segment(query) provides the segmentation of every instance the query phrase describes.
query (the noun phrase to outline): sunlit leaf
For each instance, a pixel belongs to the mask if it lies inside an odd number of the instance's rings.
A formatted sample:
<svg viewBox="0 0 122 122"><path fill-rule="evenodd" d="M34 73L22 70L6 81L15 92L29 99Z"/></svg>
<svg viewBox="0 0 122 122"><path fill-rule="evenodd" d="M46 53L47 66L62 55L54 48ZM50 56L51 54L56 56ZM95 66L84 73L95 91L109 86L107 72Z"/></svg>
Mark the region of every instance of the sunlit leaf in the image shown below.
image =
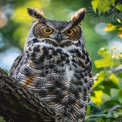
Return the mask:
<svg viewBox="0 0 122 122"><path fill-rule="evenodd" d="M107 49L105 48L100 48L98 52L99 55L104 56L106 57L108 54Z"/></svg>
<svg viewBox="0 0 122 122"><path fill-rule="evenodd" d="M98 106L102 104L102 99L101 101L103 93L102 91L95 91L95 97L92 96L91 99L97 106L98 104Z"/></svg>
<svg viewBox="0 0 122 122"><path fill-rule="evenodd" d="M114 74L110 74L109 72L105 72L101 71L97 76L97 78L95 82L94 83L93 87L93 91L101 90L106 94L110 96L110 93L112 88L116 88L117 89L119 87L118 84L119 86L118 79Z"/></svg>
<svg viewBox="0 0 122 122"><path fill-rule="evenodd" d="M122 27L121 27L117 29L120 31L122 31Z"/></svg>
<svg viewBox="0 0 122 122"><path fill-rule="evenodd" d="M116 7L118 10L122 11L122 4L117 4Z"/></svg>
<svg viewBox="0 0 122 122"><path fill-rule="evenodd" d="M110 80L116 82L114 83L118 84L118 79L115 74L112 73L109 77Z"/></svg>
<svg viewBox="0 0 122 122"><path fill-rule="evenodd" d="M122 31L119 31L118 34L119 37L122 38Z"/></svg>
<svg viewBox="0 0 122 122"><path fill-rule="evenodd" d="M113 62L111 57L109 56L103 59L99 59L94 61L96 68L109 67L113 66Z"/></svg>
<svg viewBox="0 0 122 122"><path fill-rule="evenodd" d="M93 88L94 90L97 86L98 88L98 84L99 85L104 81L106 73L102 71L98 74L96 74L96 79L94 83Z"/></svg>
<svg viewBox="0 0 122 122"><path fill-rule="evenodd" d="M110 0L93 0L91 3L93 7L93 10L96 12L97 9L98 11L99 16L101 13L109 10L111 5L112 5L112 1L111 3Z"/></svg>
<svg viewBox="0 0 122 122"><path fill-rule="evenodd" d="M93 0L91 3L94 11L96 12L96 10L98 7L99 0Z"/></svg>
<svg viewBox="0 0 122 122"><path fill-rule="evenodd" d="M106 28L104 30L105 32L109 32L115 30L116 28L117 27L111 24L113 23L108 23Z"/></svg>

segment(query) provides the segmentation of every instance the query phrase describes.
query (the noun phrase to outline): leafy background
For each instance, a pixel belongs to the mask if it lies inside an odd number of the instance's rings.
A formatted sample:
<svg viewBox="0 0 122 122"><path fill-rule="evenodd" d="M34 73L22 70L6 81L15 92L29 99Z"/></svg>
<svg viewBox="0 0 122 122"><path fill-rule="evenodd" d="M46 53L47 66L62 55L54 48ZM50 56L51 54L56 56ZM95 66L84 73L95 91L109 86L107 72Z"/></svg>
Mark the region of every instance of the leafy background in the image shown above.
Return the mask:
<svg viewBox="0 0 122 122"><path fill-rule="evenodd" d="M22 52L28 31L31 26L33 19L27 13L27 7L31 7L43 10L45 16L51 19L62 20L68 20L73 13L78 9L84 7L88 10L85 18L81 26L83 30L84 35L86 42L86 47L91 57L93 66L93 73L95 78L91 100L88 106L87 111L85 122L121 122L122 120L122 61L122 0L86 0L88 1L82 0L41 0L23 0L19 1L15 0L0 0L0 61L0 67L8 72L15 58ZM0 118L0 122L4 122L3 118Z"/></svg>

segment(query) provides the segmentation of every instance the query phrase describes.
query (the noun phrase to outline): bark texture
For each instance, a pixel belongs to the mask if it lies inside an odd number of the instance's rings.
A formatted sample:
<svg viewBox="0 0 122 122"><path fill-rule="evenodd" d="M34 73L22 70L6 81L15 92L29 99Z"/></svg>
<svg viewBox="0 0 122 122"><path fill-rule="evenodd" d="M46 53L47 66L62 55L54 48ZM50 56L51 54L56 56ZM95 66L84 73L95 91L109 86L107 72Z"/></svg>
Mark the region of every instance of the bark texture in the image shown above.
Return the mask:
<svg viewBox="0 0 122 122"><path fill-rule="evenodd" d="M56 115L54 111L49 106L39 99L39 97L35 94L30 91L25 87L20 84L14 79L10 78L1 68L0 71L0 115L4 117L4 119L8 122L12 121L17 122L44 122L44 120L48 119L49 121L47 122L55 122Z"/></svg>

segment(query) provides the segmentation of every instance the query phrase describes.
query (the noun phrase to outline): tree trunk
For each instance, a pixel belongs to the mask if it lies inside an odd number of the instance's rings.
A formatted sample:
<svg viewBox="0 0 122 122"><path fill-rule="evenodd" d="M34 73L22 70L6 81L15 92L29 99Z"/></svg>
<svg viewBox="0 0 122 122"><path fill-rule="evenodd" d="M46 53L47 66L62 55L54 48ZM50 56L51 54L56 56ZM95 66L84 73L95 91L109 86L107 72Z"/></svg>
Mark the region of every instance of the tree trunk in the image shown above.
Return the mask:
<svg viewBox="0 0 122 122"><path fill-rule="evenodd" d="M35 94L30 91L25 87L17 82L16 80L11 78L1 69L0 70L0 115L4 117L4 119L8 122L12 121L17 122L42 122L46 121L47 118L48 122L55 122L56 115L54 111L49 106L39 99L39 97Z"/></svg>

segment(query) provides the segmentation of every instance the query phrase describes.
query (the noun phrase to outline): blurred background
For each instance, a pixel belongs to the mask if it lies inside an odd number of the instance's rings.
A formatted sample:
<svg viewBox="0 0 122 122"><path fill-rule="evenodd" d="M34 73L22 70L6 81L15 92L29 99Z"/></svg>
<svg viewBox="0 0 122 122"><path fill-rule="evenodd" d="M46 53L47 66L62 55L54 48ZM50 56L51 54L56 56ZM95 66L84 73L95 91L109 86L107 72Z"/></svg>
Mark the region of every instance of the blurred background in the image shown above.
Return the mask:
<svg viewBox="0 0 122 122"><path fill-rule="evenodd" d="M50 19L63 20L68 20L73 13L84 6L87 10L86 16L84 20L81 24L82 29L84 34L84 37L86 41L86 47L92 59L93 71L95 78L91 100L88 107L86 119L86 122L103 122L107 121L113 122L121 120L122 122L122 72L121 74L122 69L121 65L122 61L122 0L86 0L88 1L82 0L20 0L0 0L0 67L5 70L9 71L12 64L15 59L18 55L22 53L27 34L30 28L33 21L33 18L28 15L27 10L28 7L36 8L43 11L45 16Z"/></svg>

